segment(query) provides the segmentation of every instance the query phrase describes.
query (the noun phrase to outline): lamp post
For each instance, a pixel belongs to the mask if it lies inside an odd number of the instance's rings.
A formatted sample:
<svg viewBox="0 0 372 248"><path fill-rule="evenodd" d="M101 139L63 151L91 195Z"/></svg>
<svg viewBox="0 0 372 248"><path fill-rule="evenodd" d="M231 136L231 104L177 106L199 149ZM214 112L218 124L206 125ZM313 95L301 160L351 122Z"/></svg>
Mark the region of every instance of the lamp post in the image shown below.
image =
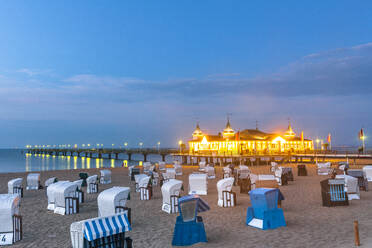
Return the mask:
<svg viewBox="0 0 372 248"><path fill-rule="evenodd" d="M139 143L140 149L141 150L142 150L143 142L141 142Z"/></svg>
<svg viewBox="0 0 372 248"><path fill-rule="evenodd" d="M126 141L124 144L125 150L127 150L128 143Z"/></svg>
<svg viewBox="0 0 372 248"><path fill-rule="evenodd" d="M160 153L160 142L161 141L157 142L158 149L158 153Z"/></svg>
<svg viewBox="0 0 372 248"><path fill-rule="evenodd" d="M182 152L181 148L183 143L182 140L179 140L178 144L179 144L180 153L182 153Z"/></svg>

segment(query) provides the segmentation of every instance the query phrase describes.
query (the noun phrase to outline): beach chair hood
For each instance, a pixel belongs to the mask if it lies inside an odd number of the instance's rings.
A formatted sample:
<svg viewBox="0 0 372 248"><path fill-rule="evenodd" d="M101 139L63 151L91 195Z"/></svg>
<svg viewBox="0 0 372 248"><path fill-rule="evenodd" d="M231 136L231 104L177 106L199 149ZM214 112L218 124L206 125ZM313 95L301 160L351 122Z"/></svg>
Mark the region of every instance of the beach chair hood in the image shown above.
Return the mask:
<svg viewBox="0 0 372 248"><path fill-rule="evenodd" d="M181 180L171 179L169 181L164 183L161 188L162 195L163 199L163 204L171 204L170 201L170 196L175 195L179 195L182 187L183 182Z"/></svg>
<svg viewBox="0 0 372 248"><path fill-rule="evenodd" d="M17 178L13 179L9 181L8 182L8 194L13 194L13 189L16 187L21 187L22 185L23 179L21 178Z"/></svg>
<svg viewBox="0 0 372 248"><path fill-rule="evenodd" d="M98 217L114 215L116 210L115 207L120 206L125 207L130 193L130 188L128 187L113 187L103 191L99 194L97 198L98 208Z"/></svg>
<svg viewBox="0 0 372 248"><path fill-rule="evenodd" d="M234 178L233 177L229 177L229 178L222 179L217 182L218 199L222 199L223 197L222 192L225 191L231 191L234 182Z"/></svg>
<svg viewBox="0 0 372 248"><path fill-rule="evenodd" d="M189 194L207 195L207 175L205 174L190 174L189 177Z"/></svg>

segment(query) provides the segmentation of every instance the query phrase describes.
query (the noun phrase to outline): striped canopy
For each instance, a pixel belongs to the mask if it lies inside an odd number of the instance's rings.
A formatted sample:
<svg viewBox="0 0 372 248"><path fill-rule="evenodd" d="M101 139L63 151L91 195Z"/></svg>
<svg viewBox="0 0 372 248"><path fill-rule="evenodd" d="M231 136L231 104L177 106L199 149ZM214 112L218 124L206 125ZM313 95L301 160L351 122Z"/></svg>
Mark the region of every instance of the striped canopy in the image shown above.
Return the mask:
<svg viewBox="0 0 372 248"><path fill-rule="evenodd" d="M85 225L84 232L84 236L86 240L91 241L97 239L124 232L130 231L131 227L128 219L126 213L122 214L94 219L84 223Z"/></svg>
<svg viewBox="0 0 372 248"><path fill-rule="evenodd" d="M192 200L196 200L197 202L197 212L202 212L210 210L210 208L207 202L202 199L201 199L199 195L186 195L188 196L184 196L180 198L179 199L179 205L180 205L185 202L191 201Z"/></svg>

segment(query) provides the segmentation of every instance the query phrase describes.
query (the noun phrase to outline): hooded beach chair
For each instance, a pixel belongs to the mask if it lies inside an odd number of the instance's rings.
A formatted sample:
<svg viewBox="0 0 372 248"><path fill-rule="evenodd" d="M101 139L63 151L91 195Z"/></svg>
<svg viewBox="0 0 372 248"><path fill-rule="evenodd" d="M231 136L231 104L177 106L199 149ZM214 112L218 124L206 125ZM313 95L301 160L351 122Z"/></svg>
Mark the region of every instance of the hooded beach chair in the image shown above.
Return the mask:
<svg viewBox="0 0 372 248"><path fill-rule="evenodd" d="M345 180L343 179L326 179L320 182L321 186L321 190L322 200L323 206L331 207L338 206L345 206L349 205L347 193L345 190Z"/></svg>
<svg viewBox="0 0 372 248"><path fill-rule="evenodd" d="M98 212L98 217L109 216L117 214L117 213L126 212L128 217L129 223L131 223L131 209L125 206L127 202L130 198L130 188L128 187L119 187L115 186L115 187L110 188L103 191L99 194L97 198Z"/></svg>
<svg viewBox="0 0 372 248"><path fill-rule="evenodd" d="M223 168L223 178L227 178L232 177L232 169L228 166L224 167Z"/></svg>
<svg viewBox="0 0 372 248"><path fill-rule="evenodd" d="M87 193L90 194L94 193L98 193L98 177L97 175L94 175L90 176L86 179L87 183Z"/></svg>
<svg viewBox="0 0 372 248"><path fill-rule="evenodd" d="M240 166L236 169L235 180L236 184L240 186L242 184L244 184L243 188L248 182L248 180L250 176L251 172L248 167L249 166L242 165L238 165Z"/></svg>
<svg viewBox="0 0 372 248"><path fill-rule="evenodd" d="M48 178L45 182L44 186L47 187L54 183L58 182L58 179L55 177L50 177L52 178Z"/></svg>
<svg viewBox="0 0 372 248"><path fill-rule="evenodd" d="M208 180L209 179L213 179L217 178L215 176L215 168L211 166L206 166L208 167L204 167L206 168L204 169L207 175Z"/></svg>
<svg viewBox="0 0 372 248"><path fill-rule="evenodd" d="M345 192L347 192L348 200L359 199L360 199L360 192L358 184L358 179L349 175L336 175L335 179L344 179L345 181Z"/></svg>
<svg viewBox="0 0 372 248"><path fill-rule="evenodd" d="M56 204L55 205L56 199L55 195L56 189L60 186L58 185L64 184L70 182L68 181L60 181L55 183L54 183L47 187L46 190L48 205L47 204L47 209L51 211L54 211Z"/></svg>
<svg viewBox="0 0 372 248"><path fill-rule="evenodd" d="M147 177L143 177L139 180L139 184L140 196L140 200L150 200L152 196L152 186L150 180L151 182L151 177L149 176L145 176Z"/></svg>
<svg viewBox="0 0 372 248"><path fill-rule="evenodd" d="M135 188L136 192L140 192L140 188L139 183L142 178L147 177L149 177L145 174L137 174L139 175L135 175Z"/></svg>
<svg viewBox="0 0 372 248"><path fill-rule="evenodd" d="M365 174L365 176L370 183L372 180L372 165L368 165L363 167L363 171Z"/></svg>
<svg viewBox="0 0 372 248"><path fill-rule="evenodd" d="M178 212L178 200L180 196L180 192L182 188L183 182L180 180L172 179L162 185L161 190L163 199L162 210L168 213L174 213Z"/></svg>
<svg viewBox="0 0 372 248"><path fill-rule="evenodd" d="M234 182L234 178L232 177L228 178L226 178L222 179L217 182L218 200L218 206L223 207L232 207L236 206L236 193L232 192L232 187Z"/></svg>
<svg viewBox="0 0 372 248"><path fill-rule="evenodd" d="M331 171L331 162L326 162L328 163L317 163L317 174L320 175L329 175Z"/></svg>
<svg viewBox="0 0 372 248"><path fill-rule="evenodd" d="M286 226L283 210L280 208L278 208L279 190L270 188L258 188L250 191L249 194L252 206L247 209L246 225L254 227L260 229L264 230L271 229L275 229L282 226Z"/></svg>
<svg viewBox="0 0 372 248"><path fill-rule="evenodd" d="M278 185L288 185L287 175L284 172L282 167L277 167L274 173L275 177L276 181L277 179Z"/></svg>
<svg viewBox="0 0 372 248"><path fill-rule="evenodd" d="M54 190L55 204L54 213L62 215L66 215L75 214L79 213L79 199L77 196L77 192L78 188L76 184L72 182L66 182L61 184L57 184Z"/></svg>
<svg viewBox="0 0 372 248"><path fill-rule="evenodd" d="M166 169L168 170L164 173L162 173L162 177L160 185L162 185L172 179L175 179L176 178L176 174L174 170L172 169Z"/></svg>
<svg viewBox="0 0 372 248"><path fill-rule="evenodd" d="M94 218L72 223L70 227L71 240L72 244L72 248L117 248L132 247L132 243L130 238L125 238L125 233L131 230L131 226L126 212L122 212L114 215Z"/></svg>
<svg viewBox="0 0 372 248"><path fill-rule="evenodd" d="M307 176L307 172L306 165L304 164L298 164L297 166L298 172L298 176Z"/></svg>
<svg viewBox="0 0 372 248"><path fill-rule="evenodd" d="M16 242L22 239L22 218L19 214L20 200L20 195L11 193L13 194L0 194L0 245L11 245Z"/></svg>
<svg viewBox="0 0 372 248"><path fill-rule="evenodd" d="M23 178L16 178L9 181L8 182L8 194L18 194L22 199L23 195L23 188L22 184L23 182Z"/></svg>
<svg viewBox="0 0 372 248"><path fill-rule="evenodd" d="M27 177L27 185L26 189L29 190L36 190L40 189L40 174L38 173L29 173Z"/></svg>
<svg viewBox="0 0 372 248"><path fill-rule="evenodd" d="M183 175L182 174L182 166L179 164L174 164L174 169L177 176Z"/></svg>
<svg viewBox="0 0 372 248"><path fill-rule="evenodd" d="M210 209L209 205L197 195L189 195L180 198L178 204L180 214L177 218L174 230L173 237L172 246L187 246L192 245L196 243L203 242L207 242L207 238L202 217L197 215L198 213L206 211Z"/></svg>
<svg viewBox="0 0 372 248"><path fill-rule="evenodd" d="M200 163L199 161L199 171L205 171L206 163L205 161L201 161Z"/></svg>
<svg viewBox="0 0 372 248"><path fill-rule="evenodd" d="M358 185L360 189L361 190L368 191L368 181L363 170L359 169L351 169L347 170L347 175L349 175L358 179Z"/></svg>
<svg viewBox="0 0 372 248"><path fill-rule="evenodd" d="M290 167L280 167L282 168L282 172L286 177L287 181L294 181L294 177L292 168Z"/></svg>
<svg viewBox="0 0 372 248"><path fill-rule="evenodd" d="M148 174L150 172L151 162L144 162L143 165L143 172L144 174Z"/></svg>
<svg viewBox="0 0 372 248"><path fill-rule="evenodd" d="M274 162L271 162L271 172L273 172L274 173L278 167L278 163Z"/></svg>
<svg viewBox="0 0 372 248"><path fill-rule="evenodd" d="M166 163L162 161L158 163L158 167L159 171L165 171L166 169Z"/></svg>
<svg viewBox="0 0 372 248"><path fill-rule="evenodd" d="M207 181L207 175L205 174L194 173L189 175L189 194L206 195L207 195L208 182Z"/></svg>
<svg viewBox="0 0 372 248"><path fill-rule="evenodd" d="M111 182L111 174L112 174L110 170L100 170L100 175L101 175L100 179L100 183L103 184L110 184Z"/></svg>

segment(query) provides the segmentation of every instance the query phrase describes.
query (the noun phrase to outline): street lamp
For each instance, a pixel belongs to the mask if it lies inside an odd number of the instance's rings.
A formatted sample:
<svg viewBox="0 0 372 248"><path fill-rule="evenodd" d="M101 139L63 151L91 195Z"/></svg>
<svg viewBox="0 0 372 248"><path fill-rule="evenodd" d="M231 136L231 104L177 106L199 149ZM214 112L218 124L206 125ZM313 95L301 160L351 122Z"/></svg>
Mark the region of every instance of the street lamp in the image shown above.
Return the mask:
<svg viewBox="0 0 372 248"><path fill-rule="evenodd" d="M182 140L179 140L178 144L179 144L180 152L181 154L181 147L183 143Z"/></svg>
<svg viewBox="0 0 372 248"><path fill-rule="evenodd" d="M140 142L139 145L141 150L142 150L143 142Z"/></svg>
<svg viewBox="0 0 372 248"><path fill-rule="evenodd" d="M157 142L158 150L159 153L160 149L160 142L161 141Z"/></svg>
<svg viewBox="0 0 372 248"><path fill-rule="evenodd" d="M126 141L124 144L125 149L127 149L128 143Z"/></svg>
<svg viewBox="0 0 372 248"><path fill-rule="evenodd" d="M316 139L317 147L317 151L319 148L319 144L320 140L318 139Z"/></svg>

